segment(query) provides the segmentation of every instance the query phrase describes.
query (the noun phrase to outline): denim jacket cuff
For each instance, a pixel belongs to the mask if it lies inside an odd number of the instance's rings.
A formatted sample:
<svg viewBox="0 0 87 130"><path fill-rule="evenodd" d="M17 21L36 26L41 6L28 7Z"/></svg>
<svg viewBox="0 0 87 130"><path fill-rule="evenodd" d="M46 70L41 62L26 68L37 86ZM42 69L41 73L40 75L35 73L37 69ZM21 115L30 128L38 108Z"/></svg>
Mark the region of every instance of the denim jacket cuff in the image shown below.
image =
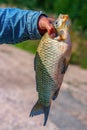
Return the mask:
<svg viewBox="0 0 87 130"><path fill-rule="evenodd" d="M43 14L44 15L41 11L39 12L36 11L29 13L27 17L27 27L29 35L29 39L40 39L41 37L41 36L38 29L38 21L39 17Z"/></svg>

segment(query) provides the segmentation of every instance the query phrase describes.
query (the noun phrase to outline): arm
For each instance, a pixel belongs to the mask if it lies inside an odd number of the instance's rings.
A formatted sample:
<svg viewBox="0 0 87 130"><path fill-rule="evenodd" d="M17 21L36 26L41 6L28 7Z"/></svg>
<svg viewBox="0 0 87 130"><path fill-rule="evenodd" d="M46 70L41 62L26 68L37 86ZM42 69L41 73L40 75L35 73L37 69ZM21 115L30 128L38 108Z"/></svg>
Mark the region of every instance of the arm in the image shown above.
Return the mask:
<svg viewBox="0 0 87 130"><path fill-rule="evenodd" d="M39 16L43 13L39 12L30 10L23 10L15 8L6 8L4 9L0 9L0 41L1 45L3 43L16 43L24 41L30 39L39 39L41 36L38 30L37 24Z"/></svg>
<svg viewBox="0 0 87 130"><path fill-rule="evenodd" d="M40 39L43 34L47 31L48 31L48 34L52 37L56 36L55 35L55 30L52 24L52 22L53 20L47 17L45 16L47 15L42 14L42 12L35 11L29 10L23 10L16 8L3 8L5 9L0 9L0 44L5 43L16 43L24 41L30 39Z"/></svg>

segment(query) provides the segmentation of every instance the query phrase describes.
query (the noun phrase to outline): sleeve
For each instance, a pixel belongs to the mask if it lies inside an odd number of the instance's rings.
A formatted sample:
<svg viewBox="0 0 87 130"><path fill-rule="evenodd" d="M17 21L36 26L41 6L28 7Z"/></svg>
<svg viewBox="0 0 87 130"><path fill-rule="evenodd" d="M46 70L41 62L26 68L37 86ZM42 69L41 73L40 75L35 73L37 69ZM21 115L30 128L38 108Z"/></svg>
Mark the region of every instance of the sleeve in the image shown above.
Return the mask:
<svg viewBox="0 0 87 130"><path fill-rule="evenodd" d="M43 14L44 13L36 11L28 10L24 10L16 8L1 8L0 11L0 44L5 43L10 43L12 44L24 41L30 39L37 39L41 38L41 36L39 32L38 27L37 25L39 16Z"/></svg>

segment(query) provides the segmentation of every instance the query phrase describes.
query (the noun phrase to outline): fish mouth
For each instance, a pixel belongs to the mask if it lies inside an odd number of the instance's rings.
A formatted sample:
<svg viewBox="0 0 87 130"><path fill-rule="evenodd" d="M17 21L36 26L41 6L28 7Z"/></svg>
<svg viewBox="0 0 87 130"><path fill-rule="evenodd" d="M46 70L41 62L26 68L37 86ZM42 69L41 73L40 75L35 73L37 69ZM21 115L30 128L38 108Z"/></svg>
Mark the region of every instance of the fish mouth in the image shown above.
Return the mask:
<svg viewBox="0 0 87 130"><path fill-rule="evenodd" d="M68 20L69 18L68 14L67 16L66 14L64 17L64 22Z"/></svg>
<svg viewBox="0 0 87 130"><path fill-rule="evenodd" d="M71 26L71 22L69 16L70 15L65 15L64 18L65 26L70 27Z"/></svg>

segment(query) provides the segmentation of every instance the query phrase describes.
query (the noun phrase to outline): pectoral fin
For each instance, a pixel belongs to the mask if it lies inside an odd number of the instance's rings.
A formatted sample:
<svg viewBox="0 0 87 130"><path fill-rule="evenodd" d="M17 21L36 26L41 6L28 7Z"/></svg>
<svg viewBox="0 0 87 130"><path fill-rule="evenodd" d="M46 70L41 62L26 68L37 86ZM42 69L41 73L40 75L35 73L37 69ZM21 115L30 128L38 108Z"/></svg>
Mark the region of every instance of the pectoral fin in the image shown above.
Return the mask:
<svg viewBox="0 0 87 130"><path fill-rule="evenodd" d="M55 100L57 97L59 93L60 88L58 88L55 92L52 98L52 100Z"/></svg>
<svg viewBox="0 0 87 130"><path fill-rule="evenodd" d="M67 62L66 57L63 62L63 66L61 72L63 74L65 74L66 70L67 70L68 66L69 63Z"/></svg>

